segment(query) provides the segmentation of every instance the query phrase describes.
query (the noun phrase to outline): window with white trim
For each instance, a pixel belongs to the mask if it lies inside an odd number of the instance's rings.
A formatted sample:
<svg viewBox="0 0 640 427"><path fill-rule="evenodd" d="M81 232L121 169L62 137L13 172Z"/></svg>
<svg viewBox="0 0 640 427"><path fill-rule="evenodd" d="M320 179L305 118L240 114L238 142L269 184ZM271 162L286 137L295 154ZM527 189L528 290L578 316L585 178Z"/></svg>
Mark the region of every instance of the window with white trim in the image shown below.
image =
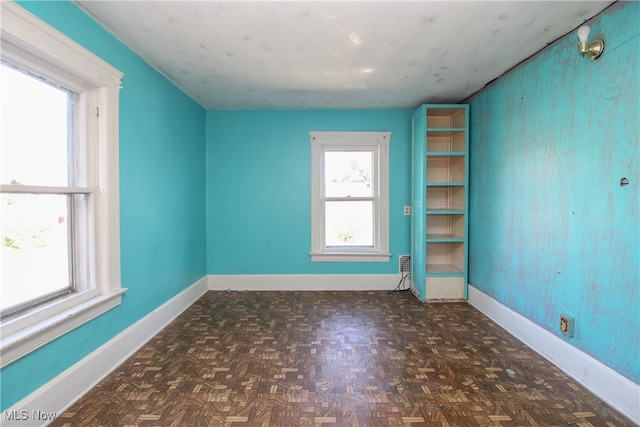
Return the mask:
<svg viewBox="0 0 640 427"><path fill-rule="evenodd" d="M388 262L391 255L389 251L389 148L391 132L310 132L312 184L311 194L312 198L311 212L312 246L310 254L313 261L326 262Z"/></svg>
<svg viewBox="0 0 640 427"><path fill-rule="evenodd" d="M0 358L2 367L119 304L123 291L120 280L118 162L118 101L122 73L87 50L12 2L1 2L2 14L0 40L1 118L2 122L0 178L2 250L2 279L0 287Z"/></svg>

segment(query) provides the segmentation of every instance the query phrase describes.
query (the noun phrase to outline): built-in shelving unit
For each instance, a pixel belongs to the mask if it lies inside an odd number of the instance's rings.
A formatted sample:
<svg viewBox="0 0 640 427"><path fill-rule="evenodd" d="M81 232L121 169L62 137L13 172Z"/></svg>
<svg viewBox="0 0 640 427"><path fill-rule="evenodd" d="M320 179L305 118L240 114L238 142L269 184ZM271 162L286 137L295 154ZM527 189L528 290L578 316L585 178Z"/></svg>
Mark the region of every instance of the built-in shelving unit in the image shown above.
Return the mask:
<svg viewBox="0 0 640 427"><path fill-rule="evenodd" d="M412 176L412 291L423 301L434 300L467 299L468 217L468 105L434 105L422 105L412 116L413 159Z"/></svg>

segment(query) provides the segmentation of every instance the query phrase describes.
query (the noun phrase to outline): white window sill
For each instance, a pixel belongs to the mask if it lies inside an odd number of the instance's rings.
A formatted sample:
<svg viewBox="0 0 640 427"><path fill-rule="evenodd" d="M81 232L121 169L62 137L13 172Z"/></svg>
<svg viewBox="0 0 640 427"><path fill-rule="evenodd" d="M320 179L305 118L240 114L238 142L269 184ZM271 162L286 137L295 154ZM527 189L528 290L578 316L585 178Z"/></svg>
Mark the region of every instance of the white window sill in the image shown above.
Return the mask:
<svg viewBox="0 0 640 427"><path fill-rule="evenodd" d="M74 306L21 329L15 330L17 325L25 321L24 316L28 318L29 314L4 322L0 328L0 369L42 346L115 307L121 303L121 296L127 289L121 288L110 294L96 296Z"/></svg>
<svg viewBox="0 0 640 427"><path fill-rule="evenodd" d="M392 254L388 253L369 253L357 252L359 253L351 252L312 252L310 254L312 262L388 262Z"/></svg>

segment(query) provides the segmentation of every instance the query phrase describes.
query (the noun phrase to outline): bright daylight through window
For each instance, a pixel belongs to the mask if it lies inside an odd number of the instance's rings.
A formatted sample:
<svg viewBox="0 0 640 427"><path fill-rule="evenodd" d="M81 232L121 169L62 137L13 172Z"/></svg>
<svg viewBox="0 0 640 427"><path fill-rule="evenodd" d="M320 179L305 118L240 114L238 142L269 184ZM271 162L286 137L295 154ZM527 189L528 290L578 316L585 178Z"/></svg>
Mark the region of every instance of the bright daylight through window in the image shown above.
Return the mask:
<svg viewBox="0 0 640 427"><path fill-rule="evenodd" d="M313 261L342 261L383 262L389 260L388 233L388 166L390 132L311 132L312 156L312 245L311 256Z"/></svg>
<svg viewBox="0 0 640 427"><path fill-rule="evenodd" d="M76 236L80 240L73 220L74 202L84 203L85 195L38 193L38 189L32 189L33 193L3 193L1 210L2 252L2 289L1 312L3 318L22 311L75 289L75 282L77 263L73 262L73 244ZM3 63L1 67L2 95L2 120L1 145L2 159L0 175L3 184L49 187L69 187L77 178L70 167L73 163L72 133L74 93L54 86L37 78Z"/></svg>
<svg viewBox="0 0 640 427"><path fill-rule="evenodd" d="M374 203L374 188L372 180L374 151L369 149L358 151L324 151L325 226L325 243L328 248L372 248L374 243L373 213Z"/></svg>
<svg viewBox="0 0 640 427"><path fill-rule="evenodd" d="M0 135L0 230L2 239L0 301L0 366L4 367L39 347L120 304L123 291L120 281L118 164L118 101L122 73L101 59L24 10L13 2L0 2L2 14L0 56L0 111L2 123Z"/></svg>

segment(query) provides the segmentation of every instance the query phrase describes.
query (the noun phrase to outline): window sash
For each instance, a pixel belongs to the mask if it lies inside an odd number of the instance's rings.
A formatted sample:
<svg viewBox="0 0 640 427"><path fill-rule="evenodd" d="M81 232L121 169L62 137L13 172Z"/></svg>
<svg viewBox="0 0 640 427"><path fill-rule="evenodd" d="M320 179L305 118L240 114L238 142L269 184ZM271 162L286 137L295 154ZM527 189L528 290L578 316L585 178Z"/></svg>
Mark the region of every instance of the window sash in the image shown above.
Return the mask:
<svg viewBox="0 0 640 427"><path fill-rule="evenodd" d="M326 147L323 151L322 190L324 197L373 197L377 196L378 189L377 180L377 147L357 149L359 148L339 149L332 147ZM328 178L332 176L330 169L336 169L344 172L344 170L336 168L339 159L329 162L329 154L337 154L339 153L364 153L370 155L370 164L367 165L371 172L370 183L371 187L365 191L357 185L360 183L351 183L355 186L349 194L345 193L346 187L337 186L334 188L328 188L329 184Z"/></svg>
<svg viewBox="0 0 640 427"><path fill-rule="evenodd" d="M36 297L2 309L0 313L0 318L3 322L37 307L59 298L63 298L74 292L89 289L94 286L94 277L91 273L90 261L93 254L91 247L91 225L93 221L91 216L90 201L95 189L84 188L52 187L12 185L1 185L0 194L51 195L57 195L66 196L67 256L68 281L67 286L51 292L46 292Z"/></svg>
<svg viewBox="0 0 640 427"><path fill-rule="evenodd" d="M379 187L378 182L378 146L351 147L343 148L324 145L322 151L322 199L321 203L323 207L322 213L323 217L322 246L324 251L361 252L372 252L377 251L377 232L378 210L379 202L377 204ZM349 153L354 152L371 153L371 196L326 196L328 192L326 187L327 179L327 158L326 153ZM327 203L334 202L357 202L360 201L368 201L372 202L372 222L370 231L371 245L339 245L331 244L327 241L330 234L329 225L327 219Z"/></svg>
<svg viewBox="0 0 640 427"><path fill-rule="evenodd" d="M0 186L0 194L67 195L68 249L67 259L69 274L69 286L62 290L44 294L38 297L4 309L0 313L0 318L3 322L61 298L66 298L71 294L96 288L100 291L93 269L95 265L95 251L92 247L94 241L95 219L90 208L94 194L98 194L97 180L93 172L96 168L87 165L98 165L98 151L94 148L96 140L97 122L89 111L98 98L98 88L91 86L83 79L29 51L24 50L16 44L3 39L2 64L43 83L67 92L67 124L65 180L68 185L46 185L46 180L29 185L15 184L9 185L5 183Z"/></svg>
<svg viewBox="0 0 640 427"><path fill-rule="evenodd" d="M9 319L24 312L63 297L75 291L71 284L67 288L63 288L40 296L12 306L2 310L1 315L2 320Z"/></svg>
<svg viewBox="0 0 640 427"><path fill-rule="evenodd" d="M323 207L322 213L323 219L323 238L322 243L323 251L364 252L375 252L378 250L377 245L377 220L379 216L378 211L379 204L374 202L379 198L379 174L378 157L379 147L374 145L354 146L349 145L345 146L323 145L322 150L322 172L320 179L322 186L322 199L321 203ZM327 167L326 162L326 153L335 153L338 152L357 152L372 153L371 186L371 197L355 196L347 196L341 197L333 196L327 197L326 180ZM327 239L328 232L327 228L326 207L327 202L333 201L372 201L373 203L371 238L372 245L334 245L328 244Z"/></svg>
<svg viewBox="0 0 640 427"><path fill-rule="evenodd" d="M29 59L30 55L23 51L9 47L9 54L3 53L1 60L3 72L7 73L6 77L16 81L15 91L7 91L4 108L10 108L15 101L15 122L7 125L3 147L7 150L4 160L8 169L3 175L3 182L0 193L4 195L15 195L15 207L5 207L23 212L7 224L6 231L15 233L16 242L22 249L2 248L14 263L4 269L3 286L6 297L0 312L0 318L3 322L75 292L79 289L91 288L86 252L91 238L87 228L80 225L92 223L87 205L91 191L86 188L72 186L79 183L86 183L85 169L78 167L91 161L85 155L88 151L80 148L88 139L82 132L87 128L78 123L82 118L80 107L82 94L68 88L55 79L55 68ZM64 231L54 221L55 215L64 215ZM33 132L30 121L34 121L43 125L43 130ZM31 234L36 241L25 237L24 232ZM34 97L24 104L24 96ZM18 184L16 180L30 183L26 185ZM35 108L29 107L33 102L37 104ZM20 217L28 218L26 223Z"/></svg>
<svg viewBox="0 0 640 427"><path fill-rule="evenodd" d="M377 236L378 213L377 212L379 204L377 202L377 198L372 197L344 198L339 198L334 197L330 198L325 198L322 203L324 210L323 209L324 219L324 235L323 246L325 250L332 251L340 251L367 252L376 250ZM371 241L371 245L361 244L363 245L351 244L331 244L328 241L328 236L330 233L327 217L327 204L333 203L346 203L370 202L371 223L367 224L369 229L368 233Z"/></svg>
<svg viewBox="0 0 640 427"><path fill-rule="evenodd" d="M68 187L46 186L20 185L8 185L4 184L0 186L0 192L10 194L12 193L17 194L70 194L80 194L89 195L96 192L98 188L92 187Z"/></svg>

